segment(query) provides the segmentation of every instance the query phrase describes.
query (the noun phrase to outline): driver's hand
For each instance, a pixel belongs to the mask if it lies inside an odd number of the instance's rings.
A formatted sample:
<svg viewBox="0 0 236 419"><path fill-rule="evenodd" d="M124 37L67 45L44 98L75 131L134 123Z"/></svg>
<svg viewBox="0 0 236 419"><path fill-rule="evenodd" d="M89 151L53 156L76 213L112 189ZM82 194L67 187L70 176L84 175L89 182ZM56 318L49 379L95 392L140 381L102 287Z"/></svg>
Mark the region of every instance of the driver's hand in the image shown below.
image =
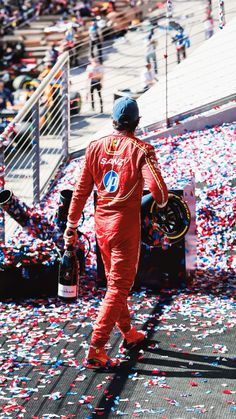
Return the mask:
<svg viewBox="0 0 236 419"><path fill-rule="evenodd" d="M63 236L65 244L65 248L68 248L69 245L75 245L78 239L78 237L77 230L75 229L70 228L66 228L66 229Z"/></svg>

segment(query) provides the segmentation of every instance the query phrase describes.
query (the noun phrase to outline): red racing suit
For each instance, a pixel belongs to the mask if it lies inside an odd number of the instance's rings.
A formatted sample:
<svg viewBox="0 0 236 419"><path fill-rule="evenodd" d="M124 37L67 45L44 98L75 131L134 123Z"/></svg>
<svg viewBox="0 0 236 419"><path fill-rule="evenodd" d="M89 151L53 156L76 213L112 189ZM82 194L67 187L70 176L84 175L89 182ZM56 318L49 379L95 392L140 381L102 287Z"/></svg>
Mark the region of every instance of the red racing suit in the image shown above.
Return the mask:
<svg viewBox="0 0 236 419"><path fill-rule="evenodd" d="M153 146L138 139L130 133L116 132L92 143L87 147L84 164L74 190L68 216L68 227L76 227L86 201L95 185L97 189L97 199L95 213L96 236L104 264L107 281L107 290L96 321L93 330L91 345L98 348L106 345L115 323L124 334L131 328L129 310L127 304L127 298L135 278L139 257L141 228L140 221L140 212L142 194L145 183L159 206L165 206L168 198L167 188L159 170Z"/></svg>

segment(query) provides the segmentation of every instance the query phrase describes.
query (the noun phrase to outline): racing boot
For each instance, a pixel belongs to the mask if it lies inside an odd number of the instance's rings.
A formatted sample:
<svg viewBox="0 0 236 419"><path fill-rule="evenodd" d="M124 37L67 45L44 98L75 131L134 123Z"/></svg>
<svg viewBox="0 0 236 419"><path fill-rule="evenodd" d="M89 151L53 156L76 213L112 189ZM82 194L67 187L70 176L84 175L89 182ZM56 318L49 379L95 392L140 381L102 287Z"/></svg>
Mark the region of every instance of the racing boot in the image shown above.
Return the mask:
<svg viewBox="0 0 236 419"><path fill-rule="evenodd" d="M122 335L124 338L124 340L122 346L126 349L131 349L135 347L138 344L146 339L146 335L144 331L139 331L134 327L132 326L128 333L122 333Z"/></svg>
<svg viewBox="0 0 236 419"><path fill-rule="evenodd" d="M87 368L93 369L106 367L104 368L106 368L118 366L120 364L120 360L116 359L112 359L108 357L104 348L105 347L98 348L91 346L90 346L86 357L83 361L83 365Z"/></svg>

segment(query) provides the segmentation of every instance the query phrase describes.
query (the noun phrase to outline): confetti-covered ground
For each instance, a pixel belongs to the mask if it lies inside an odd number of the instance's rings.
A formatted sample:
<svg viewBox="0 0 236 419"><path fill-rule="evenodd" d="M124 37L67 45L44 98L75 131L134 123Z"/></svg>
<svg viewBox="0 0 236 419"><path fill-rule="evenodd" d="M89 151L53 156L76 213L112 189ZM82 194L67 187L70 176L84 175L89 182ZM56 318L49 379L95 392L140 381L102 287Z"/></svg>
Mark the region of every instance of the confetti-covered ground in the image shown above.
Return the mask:
<svg viewBox="0 0 236 419"><path fill-rule="evenodd" d="M85 221L81 230L91 238L92 251L86 261L87 269L82 281L81 294L78 303L66 305L53 298L18 301L5 301L0 303L0 418L15 418L36 419L58 418L63 419L76 418L115 417L119 416L168 419L217 418L236 418L236 362L235 341L236 309L235 296L236 290L233 260L233 250L234 154L236 123L167 139L159 139L154 142L161 168L169 188L182 187L194 173L196 179L197 211L197 271L192 285L184 290L164 290L156 295L144 288L131 294L129 300L134 324L148 332L150 340L146 347L134 352L114 371L107 370L95 372L84 369L82 362L97 311L104 291L95 287L96 258L94 250L93 199L89 200L85 212ZM72 188L80 168L81 160L76 158L58 175L56 185L52 187L39 211L53 219L58 203L59 191L66 188ZM35 259L40 252L41 262L47 265L56 258L55 244L49 241L42 243L36 239L29 239L25 232L18 232L11 244L18 248L24 244L22 251L24 260L30 259L28 247L33 246ZM115 329L110 340L109 354L117 357L121 340L119 332ZM124 357L121 349L118 356Z"/></svg>

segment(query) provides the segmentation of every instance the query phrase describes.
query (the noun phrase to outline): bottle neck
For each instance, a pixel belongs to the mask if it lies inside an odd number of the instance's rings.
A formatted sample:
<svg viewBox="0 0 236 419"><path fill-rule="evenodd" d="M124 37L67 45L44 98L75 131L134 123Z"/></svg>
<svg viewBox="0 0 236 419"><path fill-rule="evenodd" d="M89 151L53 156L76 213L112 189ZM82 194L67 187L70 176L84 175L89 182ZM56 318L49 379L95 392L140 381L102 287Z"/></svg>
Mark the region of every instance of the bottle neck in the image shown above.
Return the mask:
<svg viewBox="0 0 236 419"><path fill-rule="evenodd" d="M69 245L65 250L64 254L68 256L72 256L75 252L75 247L73 245Z"/></svg>
<svg viewBox="0 0 236 419"><path fill-rule="evenodd" d="M74 245L69 245L65 250L65 251L69 251L70 252L75 250L75 249Z"/></svg>

